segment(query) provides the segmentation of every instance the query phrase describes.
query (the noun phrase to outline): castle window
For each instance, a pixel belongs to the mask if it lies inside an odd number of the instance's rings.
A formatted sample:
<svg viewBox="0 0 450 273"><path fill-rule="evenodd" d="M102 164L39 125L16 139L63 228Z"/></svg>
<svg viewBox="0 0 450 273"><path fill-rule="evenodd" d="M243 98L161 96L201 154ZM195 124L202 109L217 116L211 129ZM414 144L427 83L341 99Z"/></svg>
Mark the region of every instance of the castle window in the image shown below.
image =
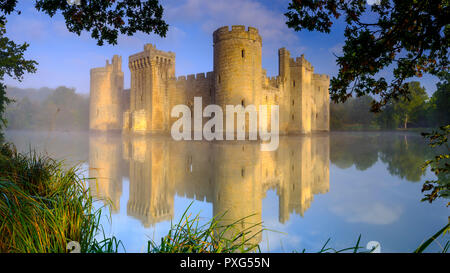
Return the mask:
<svg viewBox="0 0 450 273"><path fill-rule="evenodd" d="M292 114L292 120L294 120L294 114Z"/></svg>
<svg viewBox="0 0 450 273"><path fill-rule="evenodd" d="M218 83L220 83L221 82L220 75L218 75Z"/></svg>
<svg viewBox="0 0 450 273"><path fill-rule="evenodd" d="M245 175L245 170L243 167L241 170L241 176L244 177Z"/></svg>
<svg viewBox="0 0 450 273"><path fill-rule="evenodd" d="M294 105L294 100L292 100L292 105Z"/></svg>
<svg viewBox="0 0 450 273"><path fill-rule="evenodd" d="M244 103L245 105L244 100L243 98L241 101L241 105L244 106L245 106Z"/></svg>
<svg viewBox="0 0 450 273"><path fill-rule="evenodd" d="M245 51L246 50L242 49L241 54L242 58L246 57L245 56Z"/></svg>
<svg viewBox="0 0 450 273"><path fill-rule="evenodd" d="M293 82L293 86L295 87L295 79Z"/></svg>

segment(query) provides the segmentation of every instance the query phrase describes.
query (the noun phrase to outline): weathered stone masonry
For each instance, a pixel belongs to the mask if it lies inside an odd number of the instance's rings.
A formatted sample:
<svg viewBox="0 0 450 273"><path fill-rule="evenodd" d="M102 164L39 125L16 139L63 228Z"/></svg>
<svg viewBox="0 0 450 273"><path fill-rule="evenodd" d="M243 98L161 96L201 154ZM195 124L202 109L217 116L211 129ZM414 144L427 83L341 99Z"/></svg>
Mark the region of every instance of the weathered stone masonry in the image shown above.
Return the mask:
<svg viewBox="0 0 450 273"><path fill-rule="evenodd" d="M121 72L121 58L115 55L111 64L91 70L91 91L90 126L91 130L109 131L122 129L124 133L148 134L169 134L171 126L176 119L170 117L171 108L179 103L193 107L194 97L202 97L203 107L209 104L217 104L225 109L225 105L256 105L279 105L280 115L280 134L304 134L316 131L329 131L329 79L327 75L315 74L313 66L303 56L295 58L290 58L290 52L284 48L279 49L279 75L275 77L267 77L266 72L262 67L262 40L256 28L240 26L232 26L231 31L228 26L217 29L213 34L214 60L214 71L184 76L175 77L175 53L161 51L151 44L145 44L143 52L129 56L129 68L131 72L131 86L129 91L123 90L123 72Z"/></svg>

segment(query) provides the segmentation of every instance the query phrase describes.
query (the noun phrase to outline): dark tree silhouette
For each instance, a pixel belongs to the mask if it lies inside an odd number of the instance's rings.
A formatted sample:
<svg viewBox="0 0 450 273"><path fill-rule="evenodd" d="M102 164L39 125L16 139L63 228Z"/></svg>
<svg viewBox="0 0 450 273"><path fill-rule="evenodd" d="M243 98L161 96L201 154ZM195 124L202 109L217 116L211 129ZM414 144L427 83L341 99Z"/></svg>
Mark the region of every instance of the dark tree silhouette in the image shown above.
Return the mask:
<svg viewBox="0 0 450 273"><path fill-rule="evenodd" d="M409 91L405 80L415 76L420 77L425 73L436 75L442 71L448 71L449 64L450 28L449 20L450 16L450 1L434 0L408 1L400 0L380 0L371 6L364 0L293 0L289 5L287 15L287 25L297 31L303 30L316 31L329 33L334 22L342 16L346 24L345 33L345 44L343 48L343 55L336 58L340 73L331 79L330 91L332 100L336 102L344 102L354 94L358 96L370 94L377 95L372 104L371 110L377 112L388 102L402 97L407 98ZM389 81L377 73L389 67L393 69L393 79Z"/></svg>

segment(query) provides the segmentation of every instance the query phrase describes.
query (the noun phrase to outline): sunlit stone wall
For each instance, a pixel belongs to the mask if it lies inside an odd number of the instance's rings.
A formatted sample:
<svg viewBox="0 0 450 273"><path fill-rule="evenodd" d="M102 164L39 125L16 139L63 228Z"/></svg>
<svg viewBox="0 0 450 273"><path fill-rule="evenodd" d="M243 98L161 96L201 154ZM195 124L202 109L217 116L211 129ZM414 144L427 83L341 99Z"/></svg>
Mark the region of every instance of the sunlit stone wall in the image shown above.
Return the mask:
<svg viewBox="0 0 450 273"><path fill-rule="evenodd" d="M105 67L93 68L90 72L90 129L93 130L100 131L121 130L123 113L126 108L123 95L123 86L124 82L123 73L121 70L121 65L122 61L120 56L114 54L111 65L108 60Z"/></svg>
<svg viewBox="0 0 450 273"><path fill-rule="evenodd" d="M214 68L211 72L175 77L175 53L158 50L155 45L145 44L144 51L130 56L128 64L131 74L130 92L123 92L123 74L120 70L121 62L120 57L114 55L113 64L91 70L91 129L102 130L122 129L124 133L148 134L169 134L171 126L178 119L170 117L171 109L176 105L181 104L188 105L193 116L194 97L201 97L203 108L210 104L220 105L225 112L225 105L241 105L245 107L251 104L258 108L261 104L270 106L279 104L280 134L306 134L316 131L329 131L329 79L328 75L314 74L314 68L303 56L292 58L290 52L284 48L279 49L279 76L269 78L262 66L262 39L257 29L252 27L238 26L225 27L218 28L213 34ZM246 130L249 129L247 116ZM203 118L203 124L209 119Z"/></svg>

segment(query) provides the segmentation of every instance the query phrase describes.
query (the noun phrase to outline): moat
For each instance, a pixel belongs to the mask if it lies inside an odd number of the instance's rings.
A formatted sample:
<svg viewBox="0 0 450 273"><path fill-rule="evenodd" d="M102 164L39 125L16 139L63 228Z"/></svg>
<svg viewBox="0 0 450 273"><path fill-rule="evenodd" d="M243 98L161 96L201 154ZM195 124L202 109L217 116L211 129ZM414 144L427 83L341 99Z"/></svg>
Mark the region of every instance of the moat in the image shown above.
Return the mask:
<svg viewBox="0 0 450 273"><path fill-rule="evenodd" d="M435 178L429 170L423 172L420 167L431 152L419 134L396 132L337 132L300 136L281 137L278 150L271 152L260 151L259 142L239 141L230 142L174 141L169 137L107 135L69 132L49 133L45 132L6 131L6 140L15 144L19 151L26 152L32 147L57 159L64 159L67 165L81 164L80 175L98 178L87 180L93 194L110 199L112 204L110 220L106 217L102 220L106 235L114 235L123 242L128 252L145 252L148 238L156 240L167 234L171 220L177 221L192 201L191 214L199 214L206 221L214 215L226 212L228 222L252 215L248 224L262 221L263 227L274 231L263 231L262 235L254 238L264 252L319 251L329 237L331 246L337 249L353 246L360 233L362 247L370 241L380 241L382 252L407 252L413 250L448 222L448 209L441 199L432 204L420 202L422 185L425 180ZM434 245L429 251L435 251L439 248ZM97 202L98 207L104 206L103 202Z"/></svg>

